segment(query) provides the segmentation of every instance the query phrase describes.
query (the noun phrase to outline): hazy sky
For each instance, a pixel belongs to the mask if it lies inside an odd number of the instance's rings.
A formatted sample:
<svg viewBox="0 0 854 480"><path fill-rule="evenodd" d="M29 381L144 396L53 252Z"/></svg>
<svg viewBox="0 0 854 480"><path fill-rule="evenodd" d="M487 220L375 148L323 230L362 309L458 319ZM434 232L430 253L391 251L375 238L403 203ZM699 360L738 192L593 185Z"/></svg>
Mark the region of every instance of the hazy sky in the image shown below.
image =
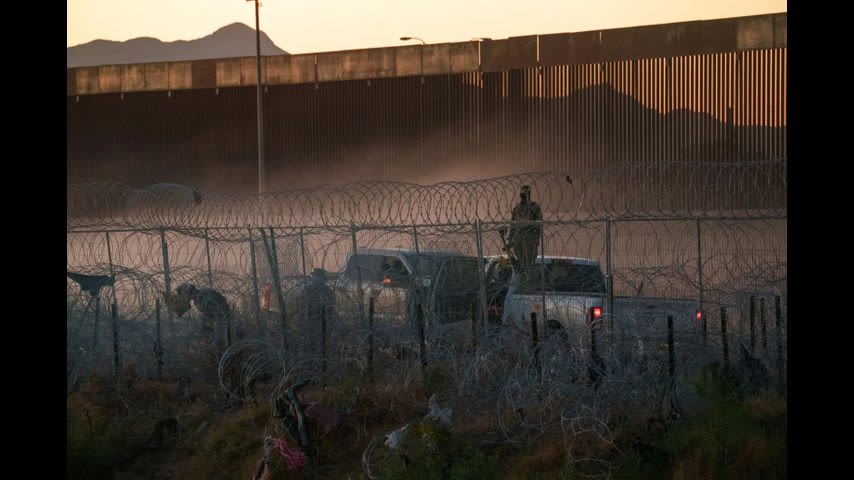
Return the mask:
<svg viewBox="0 0 854 480"><path fill-rule="evenodd" d="M281 48L291 53L303 53L397 45L401 36L418 36L429 43L465 41L475 37L503 38L522 35L567 32L783 12L787 11L786 0L419 0L265 0L260 9L261 29ZM195 39L204 36L229 23L242 22L254 28L254 3L243 0L67 0L67 47L99 39L122 41L143 36L154 37L166 41Z"/></svg>

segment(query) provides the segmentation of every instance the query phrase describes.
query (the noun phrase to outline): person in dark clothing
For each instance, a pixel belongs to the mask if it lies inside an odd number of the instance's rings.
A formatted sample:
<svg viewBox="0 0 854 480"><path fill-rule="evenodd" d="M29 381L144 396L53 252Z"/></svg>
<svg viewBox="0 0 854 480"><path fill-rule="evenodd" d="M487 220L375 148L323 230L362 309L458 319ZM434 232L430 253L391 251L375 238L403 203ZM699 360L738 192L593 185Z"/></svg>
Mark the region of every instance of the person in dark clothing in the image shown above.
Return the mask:
<svg viewBox="0 0 854 480"><path fill-rule="evenodd" d="M168 296L164 295L169 306L179 317L183 316L194 304L201 314L202 325L205 330L213 332L214 343L219 350L224 350L231 342L230 322L231 310L225 297L215 290L203 287L199 288L194 285L185 283L178 286L173 295Z"/></svg>
<svg viewBox="0 0 854 480"><path fill-rule="evenodd" d="M326 283L326 273L324 269L317 268L312 271L311 278L303 293L302 306L304 325L312 331L320 331L322 318L325 318L326 322L330 322L334 318L335 310L335 296L333 291Z"/></svg>
<svg viewBox="0 0 854 480"><path fill-rule="evenodd" d="M514 208L512 212L512 222L508 239L508 244L518 262L522 274L525 275L530 272L538 253L543 230L542 224L536 223L543 220L541 209L537 203L531 201L531 188L527 185L523 185L520 190L520 201Z"/></svg>

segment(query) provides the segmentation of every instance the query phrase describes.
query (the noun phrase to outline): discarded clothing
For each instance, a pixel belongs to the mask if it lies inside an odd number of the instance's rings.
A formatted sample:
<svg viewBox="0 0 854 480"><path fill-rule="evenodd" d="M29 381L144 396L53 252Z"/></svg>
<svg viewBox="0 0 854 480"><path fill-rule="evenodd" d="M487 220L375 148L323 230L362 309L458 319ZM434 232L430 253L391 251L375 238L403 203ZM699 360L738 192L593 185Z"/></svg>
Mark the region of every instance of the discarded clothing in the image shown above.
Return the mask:
<svg viewBox="0 0 854 480"><path fill-rule="evenodd" d="M275 446L284 458L287 464L287 468L290 470L297 470L302 468L306 465L307 459L305 453L298 449L290 446L284 438L275 439Z"/></svg>
<svg viewBox="0 0 854 480"><path fill-rule="evenodd" d="M436 394L434 393L430 398L428 402L428 413L426 419L435 420L442 424L449 426L451 425L452 409L448 407L446 408L441 408L438 403Z"/></svg>
<svg viewBox="0 0 854 480"><path fill-rule="evenodd" d="M405 438L408 425L406 425L386 435L387 439L385 443L386 446L393 450L397 450Z"/></svg>

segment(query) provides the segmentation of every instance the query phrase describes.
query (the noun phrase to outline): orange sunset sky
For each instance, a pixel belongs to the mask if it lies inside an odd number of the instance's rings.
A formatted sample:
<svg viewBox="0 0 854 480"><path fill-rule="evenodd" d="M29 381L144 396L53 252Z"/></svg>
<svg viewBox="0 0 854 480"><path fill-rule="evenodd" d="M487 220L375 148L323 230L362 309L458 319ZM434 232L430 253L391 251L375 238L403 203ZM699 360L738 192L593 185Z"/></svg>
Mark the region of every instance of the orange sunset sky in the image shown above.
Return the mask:
<svg viewBox="0 0 854 480"><path fill-rule="evenodd" d="M505 38L511 36L579 31L784 12L788 9L786 0L445 0L300 0L264 0L260 10L261 28L277 46L291 53L304 53L397 45L401 36L417 36L429 43L465 41L475 37ZM121 41L144 36L157 38L164 41L188 40L204 36L227 24L241 22L254 28L254 3L241 0L67 0L67 47L99 39Z"/></svg>

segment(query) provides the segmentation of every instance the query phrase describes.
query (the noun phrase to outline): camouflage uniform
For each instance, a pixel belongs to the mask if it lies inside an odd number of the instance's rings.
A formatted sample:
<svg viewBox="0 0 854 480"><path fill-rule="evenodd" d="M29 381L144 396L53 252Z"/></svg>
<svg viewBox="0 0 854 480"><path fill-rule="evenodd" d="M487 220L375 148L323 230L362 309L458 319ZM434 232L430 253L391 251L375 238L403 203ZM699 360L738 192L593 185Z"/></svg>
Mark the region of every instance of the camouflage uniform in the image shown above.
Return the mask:
<svg viewBox="0 0 854 480"><path fill-rule="evenodd" d="M527 272L532 267L537 256L543 230L541 224L528 224L527 222L541 221L543 219L541 209L537 203L530 201L530 187L524 185L521 190L522 198L512 211L512 223L509 235L508 242L523 272Z"/></svg>

